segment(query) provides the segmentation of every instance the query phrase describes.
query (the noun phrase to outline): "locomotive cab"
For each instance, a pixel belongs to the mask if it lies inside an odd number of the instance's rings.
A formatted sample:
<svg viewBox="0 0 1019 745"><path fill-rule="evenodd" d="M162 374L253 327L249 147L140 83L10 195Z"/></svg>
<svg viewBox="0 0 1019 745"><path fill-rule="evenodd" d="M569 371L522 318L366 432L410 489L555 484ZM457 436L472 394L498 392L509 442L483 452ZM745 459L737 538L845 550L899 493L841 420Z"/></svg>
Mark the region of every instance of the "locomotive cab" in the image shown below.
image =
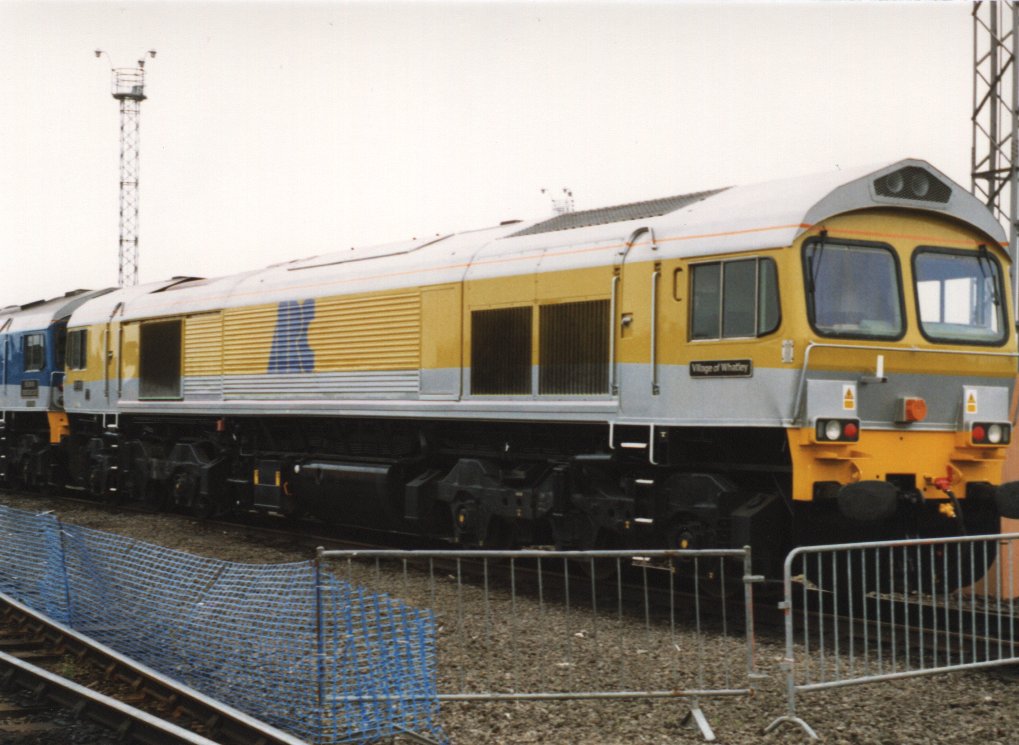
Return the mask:
<svg viewBox="0 0 1019 745"><path fill-rule="evenodd" d="M838 216L808 230L799 247L807 325L796 392L795 426L788 429L799 530L808 532L814 542L998 532L1000 516L1016 515L1016 486L999 487L1005 454L1012 437L1010 406L1016 364L1015 341L1007 282L1009 262L999 230L977 231L974 226L923 211L889 208ZM874 181L878 190L894 176L901 192L916 181L915 191L939 203L948 201L952 190L927 170L909 167ZM922 198L909 191L904 200L913 207Z"/></svg>

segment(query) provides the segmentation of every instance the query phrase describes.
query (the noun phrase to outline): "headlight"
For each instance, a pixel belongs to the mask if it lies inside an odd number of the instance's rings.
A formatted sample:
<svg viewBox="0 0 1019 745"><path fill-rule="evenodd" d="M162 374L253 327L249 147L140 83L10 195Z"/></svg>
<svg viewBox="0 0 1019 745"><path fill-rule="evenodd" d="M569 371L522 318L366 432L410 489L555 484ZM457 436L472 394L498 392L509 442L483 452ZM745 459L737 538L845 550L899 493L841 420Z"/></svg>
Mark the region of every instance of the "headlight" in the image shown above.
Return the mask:
<svg viewBox="0 0 1019 745"><path fill-rule="evenodd" d="M982 422L984 423L975 423L971 426L970 433L970 442L974 445L997 446L1010 444L1011 438L1011 425L1003 423Z"/></svg>
<svg viewBox="0 0 1019 745"><path fill-rule="evenodd" d="M856 442L859 438L859 421L855 419L820 419L816 421L815 435L817 442Z"/></svg>
<svg viewBox="0 0 1019 745"><path fill-rule="evenodd" d="M917 173L910 178L910 190L915 197L922 198L926 196L930 189L930 182L925 173Z"/></svg>

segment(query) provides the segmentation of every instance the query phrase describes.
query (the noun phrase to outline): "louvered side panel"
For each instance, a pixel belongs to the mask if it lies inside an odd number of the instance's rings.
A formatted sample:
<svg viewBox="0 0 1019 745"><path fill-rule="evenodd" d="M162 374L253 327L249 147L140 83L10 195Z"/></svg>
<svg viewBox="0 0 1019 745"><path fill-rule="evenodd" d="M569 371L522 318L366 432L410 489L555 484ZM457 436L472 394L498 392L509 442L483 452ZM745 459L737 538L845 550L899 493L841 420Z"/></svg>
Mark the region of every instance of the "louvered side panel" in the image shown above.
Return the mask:
<svg viewBox="0 0 1019 745"><path fill-rule="evenodd" d="M184 375L183 394L185 398L219 399L222 395L223 347L221 313L210 313L201 315L187 317L185 321L184 354Z"/></svg>
<svg viewBox="0 0 1019 745"><path fill-rule="evenodd" d="M223 370L225 374L259 374L267 371L274 330L278 313L277 305L272 304L229 309L223 312Z"/></svg>
<svg viewBox="0 0 1019 745"><path fill-rule="evenodd" d="M228 400L310 400L388 398L406 399L416 397L419 387L419 370L409 371L329 373L323 374L302 373L278 375L227 376L224 384L225 395Z"/></svg>
<svg viewBox="0 0 1019 745"><path fill-rule="evenodd" d="M315 356L315 370L321 372L420 370L421 308L420 293L415 293L351 299L335 298L317 301L314 318L309 329L308 337Z"/></svg>

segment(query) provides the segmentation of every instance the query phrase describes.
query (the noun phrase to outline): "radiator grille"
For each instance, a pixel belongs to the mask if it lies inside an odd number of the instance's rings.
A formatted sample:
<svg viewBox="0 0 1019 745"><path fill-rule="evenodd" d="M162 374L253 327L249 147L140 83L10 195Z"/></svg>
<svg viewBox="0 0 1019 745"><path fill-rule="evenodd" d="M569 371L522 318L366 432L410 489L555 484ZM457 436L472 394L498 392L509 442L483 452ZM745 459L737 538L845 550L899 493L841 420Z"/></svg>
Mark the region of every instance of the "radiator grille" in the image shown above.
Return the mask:
<svg viewBox="0 0 1019 745"><path fill-rule="evenodd" d="M539 394L575 395L608 393L609 384L609 356L610 310L608 300L600 300L549 305L540 307L540 347Z"/></svg>
<svg viewBox="0 0 1019 745"><path fill-rule="evenodd" d="M478 395L526 395L531 393L532 307L523 307L476 311L472 312L471 393Z"/></svg>

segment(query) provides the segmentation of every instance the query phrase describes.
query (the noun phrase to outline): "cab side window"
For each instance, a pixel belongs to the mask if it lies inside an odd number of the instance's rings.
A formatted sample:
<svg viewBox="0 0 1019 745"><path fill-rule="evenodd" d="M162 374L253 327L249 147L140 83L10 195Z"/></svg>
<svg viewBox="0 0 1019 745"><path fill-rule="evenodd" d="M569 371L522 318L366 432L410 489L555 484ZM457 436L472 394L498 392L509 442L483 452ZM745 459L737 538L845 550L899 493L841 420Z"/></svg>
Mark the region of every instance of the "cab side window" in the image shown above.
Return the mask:
<svg viewBox="0 0 1019 745"><path fill-rule="evenodd" d="M22 337L23 368L26 372L43 370L45 363L45 339L44 334L38 333L27 334Z"/></svg>
<svg viewBox="0 0 1019 745"><path fill-rule="evenodd" d="M780 321L777 273L775 262L768 258L753 258L695 264L691 268L691 307L690 340L712 340L734 338L750 338L769 334L777 329Z"/></svg>
<svg viewBox="0 0 1019 745"><path fill-rule="evenodd" d="M73 331L67 333L66 365L69 369L80 370L86 369L87 365L87 328Z"/></svg>

